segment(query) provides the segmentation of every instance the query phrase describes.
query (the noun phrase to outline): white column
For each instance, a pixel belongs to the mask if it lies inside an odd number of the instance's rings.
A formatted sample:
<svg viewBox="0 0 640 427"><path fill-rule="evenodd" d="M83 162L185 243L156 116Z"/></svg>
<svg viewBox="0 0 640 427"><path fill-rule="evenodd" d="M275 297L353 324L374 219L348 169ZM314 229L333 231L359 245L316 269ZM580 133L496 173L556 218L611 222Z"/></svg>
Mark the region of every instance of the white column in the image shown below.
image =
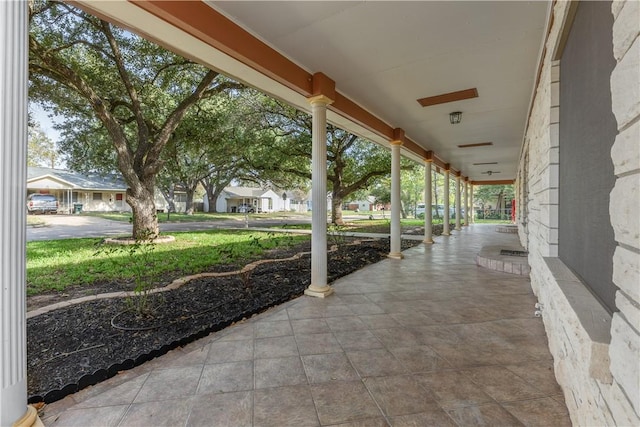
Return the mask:
<svg viewBox="0 0 640 427"><path fill-rule="evenodd" d="M27 1L1 1L0 6L0 190L4 201L0 218L0 426L10 426L19 421L24 422L24 417L35 410L27 408L26 363L26 278L25 274L26 232L26 176L28 55L27 42L28 30Z"/></svg>
<svg viewBox="0 0 640 427"><path fill-rule="evenodd" d="M432 160L428 159L425 162L425 169L424 173L425 187L424 193L425 207L424 238L423 243L433 243L432 230Z"/></svg>
<svg viewBox="0 0 640 427"><path fill-rule="evenodd" d="M449 199L449 176L450 174L449 169L444 169L444 182L443 195L444 207L443 230L442 235L446 236L450 236L450 227L449 223L450 221L449 204L450 206Z"/></svg>
<svg viewBox="0 0 640 427"><path fill-rule="evenodd" d="M388 255L389 258L400 259L403 257L401 251L401 225L400 221L401 209L401 189L400 166L401 162L400 153L400 148L403 142L398 140L391 142L391 151L392 155L391 164L391 211L390 244L390 252Z"/></svg>
<svg viewBox="0 0 640 427"><path fill-rule="evenodd" d="M331 100L325 96L321 95L309 99L312 109L312 225L311 284L305 291L306 295L317 297L325 297L333 293L333 288L327 284L327 186L326 182L327 172L326 124L326 109Z"/></svg>
<svg viewBox="0 0 640 427"><path fill-rule="evenodd" d="M468 196L469 186L468 181L465 180L464 185L464 202L465 218L464 225L467 226L470 224L469 200Z"/></svg>
<svg viewBox="0 0 640 427"><path fill-rule="evenodd" d="M473 224L475 221L474 199L473 196L473 184L469 184L469 192L470 196L469 198L470 216L470 224Z"/></svg>
<svg viewBox="0 0 640 427"><path fill-rule="evenodd" d="M460 176L456 176L455 179L455 229L459 231L461 228L461 180Z"/></svg>

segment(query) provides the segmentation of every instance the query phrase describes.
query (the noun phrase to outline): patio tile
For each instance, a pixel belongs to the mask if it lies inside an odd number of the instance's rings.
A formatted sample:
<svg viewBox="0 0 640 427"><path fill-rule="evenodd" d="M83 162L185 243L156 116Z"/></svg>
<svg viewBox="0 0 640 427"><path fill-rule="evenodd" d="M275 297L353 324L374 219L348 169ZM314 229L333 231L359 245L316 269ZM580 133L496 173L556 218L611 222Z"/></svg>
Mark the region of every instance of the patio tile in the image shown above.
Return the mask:
<svg viewBox="0 0 640 427"><path fill-rule="evenodd" d="M249 391L213 394L200 395L194 405L186 425L188 427L232 426L243 427L247 427L252 425L253 402L253 392Z"/></svg>
<svg viewBox="0 0 640 427"><path fill-rule="evenodd" d="M389 425L385 419L381 417L377 418L371 418L365 419L344 423L337 424L333 424L326 427L388 427Z"/></svg>
<svg viewBox="0 0 640 427"><path fill-rule="evenodd" d="M524 426L521 422L498 404L489 404L478 406L471 406L454 409L447 411L453 420L460 426L484 426L491 427L496 426L511 427L509 426L518 427Z"/></svg>
<svg viewBox="0 0 640 427"><path fill-rule="evenodd" d="M231 362L244 361L253 359L254 348L253 339L249 340L219 341L209 344L209 352L206 361L207 364Z"/></svg>
<svg viewBox="0 0 640 427"><path fill-rule="evenodd" d="M377 329L373 331L374 335L388 348L401 346L404 347L415 346L420 345L415 334L411 330L404 328L392 328L388 329Z"/></svg>
<svg viewBox="0 0 640 427"><path fill-rule="evenodd" d="M370 349L379 348L384 348L384 346L375 336L371 331L366 330L362 331L352 331L336 332L335 336L341 346L345 351Z"/></svg>
<svg viewBox="0 0 640 427"><path fill-rule="evenodd" d="M360 315L359 317L362 322L370 329L386 329L398 327L403 326L394 319L394 318L387 314L372 314L370 315Z"/></svg>
<svg viewBox="0 0 640 427"><path fill-rule="evenodd" d="M236 362L205 365L197 390L198 395L214 393L231 392L247 390L253 389L253 362L249 361Z"/></svg>
<svg viewBox="0 0 640 427"><path fill-rule="evenodd" d="M269 387L278 387L288 385L306 384L307 380L300 358L296 356L292 357L267 359L258 359L254 361L255 385L256 390Z"/></svg>
<svg viewBox="0 0 640 427"><path fill-rule="evenodd" d="M237 325L231 326L229 331L225 333L219 338L216 340L222 341L226 341L245 340L254 338L254 324L241 324Z"/></svg>
<svg viewBox="0 0 640 427"><path fill-rule="evenodd" d="M85 427L89 426L96 427L108 427L117 426L128 407L128 405L115 406L95 408L71 409L64 412L55 418L51 424L47 424L48 427Z"/></svg>
<svg viewBox="0 0 640 427"><path fill-rule="evenodd" d="M195 394L200 376L202 372L202 365L195 367L186 367L180 368L159 370L151 372L136 397L134 403L189 397Z"/></svg>
<svg viewBox="0 0 640 427"><path fill-rule="evenodd" d="M537 390L529 384L509 370L503 367L494 366L492 367L482 367L461 371L466 375L484 391L499 402L504 402L542 397L545 394Z"/></svg>
<svg viewBox="0 0 640 427"><path fill-rule="evenodd" d="M344 316L346 317L331 318L327 318L326 320L329 327L333 332L344 331L362 330L366 330L367 326L356 316Z"/></svg>
<svg viewBox="0 0 640 427"><path fill-rule="evenodd" d="M546 360L516 365L510 365L506 366L507 369L526 381L537 389L549 396L563 393L556 380L553 368L553 360Z"/></svg>
<svg viewBox="0 0 640 427"><path fill-rule="evenodd" d="M478 386L465 375L459 371L439 371L425 374L416 375L415 378L421 385L434 393L434 397L443 408L447 409L459 407L476 405L489 402L494 402L492 398L481 390Z"/></svg>
<svg viewBox="0 0 640 427"><path fill-rule="evenodd" d="M257 339L254 341L255 345L254 354L255 358L268 358L292 356L298 356L298 351L297 346L293 336L287 336L285 337L280 337Z"/></svg>
<svg viewBox="0 0 640 427"><path fill-rule="evenodd" d="M202 365L205 361L209 350L208 346L197 348L195 348L191 351L186 352L181 348L176 349L169 352L162 357L153 359L146 363L147 367L153 369L160 369L173 368L185 366L189 366Z"/></svg>
<svg viewBox="0 0 640 427"><path fill-rule="evenodd" d="M77 408L82 408L106 406L112 406L132 403L150 374L145 374L119 385L118 385L90 398L78 403Z"/></svg>
<svg viewBox="0 0 640 427"><path fill-rule="evenodd" d="M294 386L273 388L262 390L258 390L254 392L254 425L267 427L270 426L278 427L283 426L318 426L319 422L311 393L309 387L305 385L303 386Z"/></svg>
<svg viewBox="0 0 640 427"><path fill-rule="evenodd" d="M324 319L300 319L298 320L292 320L291 323L292 328L295 335L310 334L331 332L331 330Z"/></svg>
<svg viewBox="0 0 640 427"><path fill-rule="evenodd" d="M541 399L527 400L505 403L502 406L528 427L543 427L548 426L561 427L565 426L570 427L572 424L566 406L558 402L551 398L543 398Z"/></svg>
<svg viewBox="0 0 640 427"><path fill-rule="evenodd" d="M432 394L423 388L410 376L402 375L404 376L393 376L368 378L363 381L365 385L385 415L390 416L410 414L430 411L439 408L433 398Z"/></svg>
<svg viewBox="0 0 640 427"><path fill-rule="evenodd" d="M195 402L194 398L187 398L187 399L139 403L131 405L121 422L121 426L143 426L166 427L171 427L184 424Z"/></svg>
<svg viewBox="0 0 640 427"><path fill-rule="evenodd" d="M394 313L390 314L390 318L391 317L403 326L422 325L429 325L438 323L430 317L425 314L417 312L409 313Z"/></svg>
<svg viewBox="0 0 640 427"><path fill-rule="evenodd" d="M322 425L338 424L371 418L379 417L380 413L375 403L372 399L364 385L359 381L351 382L336 382L312 385L311 388L313 399L319 419Z"/></svg>
<svg viewBox="0 0 640 427"><path fill-rule="evenodd" d="M295 337L300 355L318 354L331 353L341 351L341 347L332 333L320 333L319 334L299 335Z"/></svg>
<svg viewBox="0 0 640 427"><path fill-rule="evenodd" d="M364 350L347 352L348 357L361 377L382 376L393 375L407 373L407 371L397 359L386 349L372 349L370 350Z"/></svg>
<svg viewBox="0 0 640 427"><path fill-rule="evenodd" d="M357 315L378 314L383 314L384 310L373 302L367 302L369 303L355 304L349 304L348 307L353 313Z"/></svg>
<svg viewBox="0 0 640 427"><path fill-rule="evenodd" d="M360 378L344 353L334 353L332 354L327 354L302 356L302 360L308 381L313 384L335 381L354 381Z"/></svg>
<svg viewBox="0 0 640 427"><path fill-rule="evenodd" d="M293 333L289 320L282 320L280 321L265 321L256 323L254 327L255 329L255 337L258 338L274 337L292 335Z"/></svg>
<svg viewBox="0 0 640 427"><path fill-rule="evenodd" d="M435 408L428 412L420 413L416 414L396 416L389 419L392 427L423 427L427 426L450 427L457 427L457 426L446 412L439 408Z"/></svg>
<svg viewBox="0 0 640 427"><path fill-rule="evenodd" d="M426 346L417 346L413 347L392 347L389 349L394 356L405 366L408 371L416 373L425 372L444 369L451 368L450 364L440 357L430 348Z"/></svg>

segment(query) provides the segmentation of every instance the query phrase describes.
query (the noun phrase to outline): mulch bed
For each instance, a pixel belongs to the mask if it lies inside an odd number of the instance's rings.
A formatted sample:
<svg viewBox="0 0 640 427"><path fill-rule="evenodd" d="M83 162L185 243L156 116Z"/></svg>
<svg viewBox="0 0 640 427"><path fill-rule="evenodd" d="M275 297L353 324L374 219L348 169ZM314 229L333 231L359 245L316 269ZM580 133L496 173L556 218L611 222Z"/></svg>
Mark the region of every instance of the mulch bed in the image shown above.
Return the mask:
<svg viewBox="0 0 640 427"><path fill-rule="evenodd" d="M119 371L131 368L243 319L301 295L310 283L311 262L309 254L298 259L258 265L250 274L196 279L177 289L152 296L157 307L152 318L138 319L128 309L127 300L122 298L91 301L52 311L27 319L28 391L30 404L42 401L49 403L115 375ZM328 255L328 277L330 282L370 264L384 259L389 251L389 240L365 241L353 246L344 246ZM308 250L309 242L271 255L276 258L284 258L291 254ZM122 289L122 285L113 282L91 290L105 292ZM402 240L402 249L414 246L420 242ZM68 297L80 295L78 290L64 295Z"/></svg>

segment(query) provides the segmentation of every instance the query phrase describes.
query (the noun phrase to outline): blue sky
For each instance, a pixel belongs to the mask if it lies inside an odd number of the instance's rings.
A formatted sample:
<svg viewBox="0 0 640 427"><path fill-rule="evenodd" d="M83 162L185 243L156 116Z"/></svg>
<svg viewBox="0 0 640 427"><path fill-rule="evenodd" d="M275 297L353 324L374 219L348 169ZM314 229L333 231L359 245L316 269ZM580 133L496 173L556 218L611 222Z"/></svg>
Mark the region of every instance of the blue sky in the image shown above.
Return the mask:
<svg viewBox="0 0 640 427"><path fill-rule="evenodd" d="M50 139L56 142L60 140L60 133L53 128L55 122L56 124L56 118L52 119L48 117L49 112L43 109L40 105L33 103L29 104L29 108L32 114L32 119L37 122Z"/></svg>

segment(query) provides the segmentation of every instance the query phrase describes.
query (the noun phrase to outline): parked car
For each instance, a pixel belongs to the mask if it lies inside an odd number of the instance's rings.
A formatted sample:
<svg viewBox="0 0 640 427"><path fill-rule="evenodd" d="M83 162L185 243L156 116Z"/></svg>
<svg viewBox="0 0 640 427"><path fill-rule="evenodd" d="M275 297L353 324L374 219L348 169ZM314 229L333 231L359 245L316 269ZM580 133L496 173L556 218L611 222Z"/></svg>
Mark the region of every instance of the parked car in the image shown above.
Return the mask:
<svg viewBox="0 0 640 427"><path fill-rule="evenodd" d="M27 198L27 210L29 214L42 213L57 213L59 205L57 200L55 196L48 194L33 193L35 194L30 194Z"/></svg>
<svg viewBox="0 0 640 427"><path fill-rule="evenodd" d="M248 204L242 204L238 206L238 208L237 212L242 213L254 213L255 211L254 207Z"/></svg>

